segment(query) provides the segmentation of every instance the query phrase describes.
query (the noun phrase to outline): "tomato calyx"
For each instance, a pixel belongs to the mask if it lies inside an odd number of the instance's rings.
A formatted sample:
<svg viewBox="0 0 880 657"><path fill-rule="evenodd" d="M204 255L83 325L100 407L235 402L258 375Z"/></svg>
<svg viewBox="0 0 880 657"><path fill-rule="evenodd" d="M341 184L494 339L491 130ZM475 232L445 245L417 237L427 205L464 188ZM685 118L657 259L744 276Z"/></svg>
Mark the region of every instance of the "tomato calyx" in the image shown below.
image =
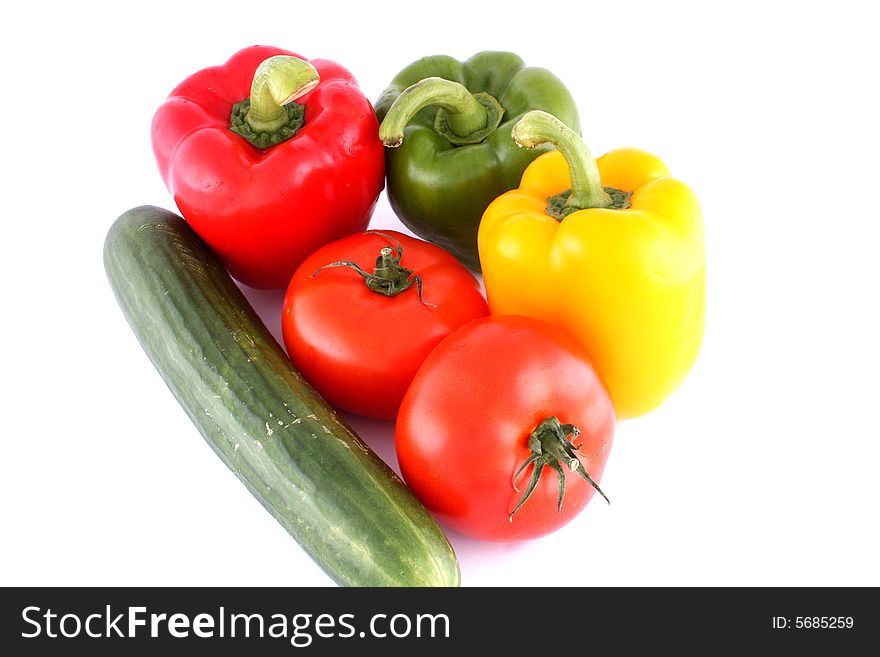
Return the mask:
<svg viewBox="0 0 880 657"><path fill-rule="evenodd" d="M425 302L422 297L422 278L411 270L401 265L403 254L403 247L398 241L394 240L396 247L386 246L381 248L372 273L366 271L351 260L340 260L320 267L312 274L313 278L322 270L335 267L347 267L356 271L364 280L366 285L371 291L391 297L403 292L415 284L417 288L419 301L426 306L436 307L435 305ZM391 236L375 231L368 232L380 236L392 241Z"/></svg>
<svg viewBox="0 0 880 657"><path fill-rule="evenodd" d="M515 514L529 498L539 482L544 466L548 466L556 472L558 480L558 498L557 511L561 513L565 490L565 474L562 465L563 461L572 472L576 472L582 477L610 504L610 500L586 470L576 453L582 445L574 445L573 441L580 435L580 429L572 424L562 424L557 417L551 416L542 421L531 433L528 440L528 446L532 453L513 476L513 487L518 492L516 484L518 478L531 464L533 468L527 487L517 505L510 514L509 519L512 523Z"/></svg>

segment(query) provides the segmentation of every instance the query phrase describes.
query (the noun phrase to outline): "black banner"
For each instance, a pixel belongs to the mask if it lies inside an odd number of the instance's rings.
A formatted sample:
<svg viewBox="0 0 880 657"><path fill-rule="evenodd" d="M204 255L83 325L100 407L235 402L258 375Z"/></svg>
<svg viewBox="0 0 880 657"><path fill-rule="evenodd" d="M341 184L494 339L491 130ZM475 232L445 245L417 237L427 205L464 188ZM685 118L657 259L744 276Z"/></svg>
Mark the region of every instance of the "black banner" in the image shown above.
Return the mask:
<svg viewBox="0 0 880 657"><path fill-rule="evenodd" d="M61 655L79 647L91 655L119 655L134 647L161 650L164 655L191 655L193 649L244 649L259 655L328 654L374 647L386 654L448 655L450 649L473 649L480 646L516 655L549 650L577 651L659 649L711 654L724 650L811 648L833 650L835 654L849 654L856 646L877 645L880 634L875 588L514 588L473 589L193 588L8 588L2 590L2 644L5 654Z"/></svg>

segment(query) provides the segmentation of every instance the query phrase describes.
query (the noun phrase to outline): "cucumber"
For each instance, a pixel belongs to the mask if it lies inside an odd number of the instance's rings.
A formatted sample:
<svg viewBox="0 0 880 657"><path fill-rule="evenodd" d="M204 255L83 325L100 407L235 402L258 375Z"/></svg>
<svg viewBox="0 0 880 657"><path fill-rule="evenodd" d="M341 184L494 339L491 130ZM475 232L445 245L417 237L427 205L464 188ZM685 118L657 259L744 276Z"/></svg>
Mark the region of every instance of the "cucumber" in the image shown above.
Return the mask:
<svg viewBox="0 0 880 657"><path fill-rule="evenodd" d="M345 586L457 586L460 581L458 562L444 533L404 483L347 425L291 365L289 359L215 256L178 214L145 205L125 212L111 227L104 245L105 269L119 305L139 341L180 404L219 457L334 581Z"/></svg>

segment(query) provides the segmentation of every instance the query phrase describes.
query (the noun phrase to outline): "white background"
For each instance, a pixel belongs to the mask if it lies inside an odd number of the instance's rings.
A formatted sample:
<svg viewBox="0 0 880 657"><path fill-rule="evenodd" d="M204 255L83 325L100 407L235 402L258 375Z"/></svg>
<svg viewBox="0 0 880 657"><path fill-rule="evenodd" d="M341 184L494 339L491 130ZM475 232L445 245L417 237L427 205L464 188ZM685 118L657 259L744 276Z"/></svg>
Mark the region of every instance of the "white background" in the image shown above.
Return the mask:
<svg viewBox="0 0 880 657"><path fill-rule="evenodd" d="M153 369L115 304L101 264L102 240L115 217L141 203L175 208L154 165L149 136L151 115L178 80L259 42L344 63L373 102L398 70L421 55L445 53L463 59L483 49L515 50L529 64L550 68L566 82L579 104L584 136L596 155L616 146L637 145L663 157L675 175L693 186L704 207L708 261L708 317L703 352L687 381L661 409L646 417L620 423L603 484L613 504L594 500L572 524L552 536L525 544L484 544L452 534L465 585L845 585L880 585L878 518L880 451L879 259L877 67L880 49L868 2L738 2L729 6L692 2L370 2L153 2L145 3L13 3L3 12L0 65L3 69L2 182L2 439L0 585L333 585L211 452ZM392 425L354 419L354 425L383 457L393 460ZM251 295L271 328L277 332L279 294ZM383 195L372 226L399 227Z"/></svg>

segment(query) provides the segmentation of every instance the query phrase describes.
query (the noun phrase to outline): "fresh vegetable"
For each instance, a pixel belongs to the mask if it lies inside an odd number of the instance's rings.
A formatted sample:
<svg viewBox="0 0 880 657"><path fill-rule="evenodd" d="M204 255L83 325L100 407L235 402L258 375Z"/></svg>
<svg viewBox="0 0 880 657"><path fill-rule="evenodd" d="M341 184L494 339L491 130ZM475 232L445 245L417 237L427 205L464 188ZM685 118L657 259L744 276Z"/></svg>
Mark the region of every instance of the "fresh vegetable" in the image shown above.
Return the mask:
<svg viewBox="0 0 880 657"><path fill-rule="evenodd" d="M332 578L340 584L365 586L458 585L458 563L444 534L400 479L355 435L294 368L213 253L176 214L147 205L124 213L112 226L105 243L104 260L109 280L128 322L164 380L214 451L266 508Z"/></svg>
<svg viewBox="0 0 880 657"><path fill-rule="evenodd" d="M382 122L379 134L385 146L389 202L401 221L415 233L449 251L474 270L480 267L477 251L477 227L484 209L500 194L516 187L526 166L540 153L517 148L508 135L514 122L529 110L540 109L553 113L573 128L578 130L578 116L574 100L560 80L547 70L524 66L523 59L509 52L480 52L464 63L447 56L426 57L408 66L395 77L376 103L376 112Z"/></svg>
<svg viewBox="0 0 880 657"><path fill-rule="evenodd" d="M489 313L479 283L465 267L439 247L394 231L371 231L350 236L320 248L299 267L288 288L283 307L282 326L285 345L294 364L327 400L339 408L374 418L391 419L396 415L400 402L419 365L440 340L467 321Z"/></svg>
<svg viewBox="0 0 880 657"><path fill-rule="evenodd" d="M310 63L285 50L256 45L236 53L225 64L197 72L175 88L154 115L151 140L161 175L186 220L220 257L235 278L255 288L284 288L303 259L323 244L366 228L384 182L384 157L375 114L350 73L337 63L318 59Z"/></svg>
<svg viewBox="0 0 880 657"><path fill-rule="evenodd" d="M404 479L426 506L450 528L479 539L502 541L534 538L556 530L573 519L591 499L598 486L612 445L615 417L607 392L591 367L583 346L554 326L523 316L492 316L471 321L443 340L422 364L404 398L396 424L396 450Z"/></svg>
<svg viewBox="0 0 880 657"><path fill-rule="evenodd" d="M516 143L530 148L550 142L559 149L541 156L524 173L520 187L497 198L484 213L479 231L479 250L490 310L494 314L522 314L539 318L566 330L586 346L592 362L609 391L619 418L637 417L659 406L685 378L700 351L705 315L705 259L702 216L697 198L686 185L669 176L668 168L655 156L633 148L614 150L595 161L580 138L559 120L541 111L525 115L512 129Z"/></svg>

